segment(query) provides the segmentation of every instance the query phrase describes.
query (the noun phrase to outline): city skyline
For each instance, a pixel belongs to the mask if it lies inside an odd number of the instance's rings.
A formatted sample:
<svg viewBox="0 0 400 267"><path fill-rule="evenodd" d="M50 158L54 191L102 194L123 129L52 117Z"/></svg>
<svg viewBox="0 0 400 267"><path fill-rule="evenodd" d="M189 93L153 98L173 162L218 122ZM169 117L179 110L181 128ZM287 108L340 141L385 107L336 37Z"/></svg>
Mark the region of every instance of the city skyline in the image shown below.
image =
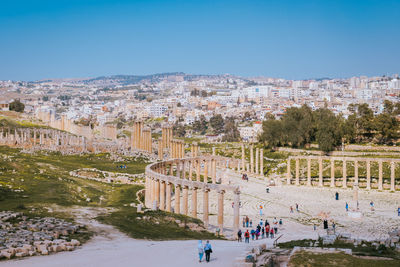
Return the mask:
<svg viewBox="0 0 400 267"><path fill-rule="evenodd" d="M400 3L393 1L342 1L320 3L314 0L304 3L268 1L254 1L246 4L235 1L168 2L150 1L143 2L137 1L59 1L55 4L47 1L5 1L0 10L0 31L3 41L0 46L2 52L0 72L0 80L21 80L28 81L55 78L97 77L121 74L138 75L179 71L196 74L230 74L245 77L263 76L297 80L319 78L346 78L354 76L389 76L399 72L398 66L399 58L396 45L400 39L396 32L400 22L399 17Z"/></svg>

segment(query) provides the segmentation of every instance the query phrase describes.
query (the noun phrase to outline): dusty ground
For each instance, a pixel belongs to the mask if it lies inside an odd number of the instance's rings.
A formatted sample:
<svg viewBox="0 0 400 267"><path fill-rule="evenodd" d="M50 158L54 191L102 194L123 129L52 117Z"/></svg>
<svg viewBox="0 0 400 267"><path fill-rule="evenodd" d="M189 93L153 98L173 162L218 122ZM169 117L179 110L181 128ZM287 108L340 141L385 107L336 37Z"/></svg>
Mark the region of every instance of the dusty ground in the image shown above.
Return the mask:
<svg viewBox="0 0 400 267"><path fill-rule="evenodd" d="M348 216L345 207L346 200L349 204L351 210L357 206L353 201L353 189L312 188L304 186L280 186L270 187L270 193L266 194L266 181L250 177L250 182L242 181L235 172L229 171L228 176L232 184L239 184L241 188L241 197L242 207L240 211L241 216L247 215L253 220L253 224L259 222L260 218L272 221L274 217L282 218L284 223L282 240L302 239L314 236L323 235L322 225L318 215L322 212L328 213L330 219L335 221L337 230L342 233L350 233L352 237L370 240L385 238L390 230L400 226L400 218L397 214L397 209L400 205L400 193L369 191L359 190L359 207L362 214L362 219L353 219ZM226 194L225 203L225 225L231 228L233 211L232 204L233 194ZM210 194L211 212L216 214L217 194ZM259 204L266 206L263 210L264 216L259 216ZM370 210L370 200L374 201L375 211ZM211 216L211 223L216 225L216 216ZM334 199L335 191L339 192L339 200ZM296 202L300 207L300 212L296 212L295 207ZM317 223L317 231L313 231L313 223ZM290 206L293 206L294 213L290 213Z"/></svg>

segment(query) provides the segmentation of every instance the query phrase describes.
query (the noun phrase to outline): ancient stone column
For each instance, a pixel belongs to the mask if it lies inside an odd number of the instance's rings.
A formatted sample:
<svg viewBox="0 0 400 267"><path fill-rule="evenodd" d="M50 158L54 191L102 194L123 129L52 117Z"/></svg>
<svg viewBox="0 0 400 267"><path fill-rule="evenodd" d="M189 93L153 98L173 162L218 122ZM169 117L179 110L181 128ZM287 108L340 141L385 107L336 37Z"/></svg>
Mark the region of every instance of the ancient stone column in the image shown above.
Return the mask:
<svg viewBox="0 0 400 267"><path fill-rule="evenodd" d="M366 189L369 190L371 189L371 182L370 167L370 160L368 160L366 161L367 175L367 182Z"/></svg>
<svg viewBox="0 0 400 267"><path fill-rule="evenodd" d="M174 212L177 214L181 213L180 212L180 185L175 185L175 201L174 205L175 203Z"/></svg>
<svg viewBox="0 0 400 267"><path fill-rule="evenodd" d="M176 177L181 178L181 162L179 161L177 162L176 163Z"/></svg>
<svg viewBox="0 0 400 267"><path fill-rule="evenodd" d="M156 197L157 208L159 208L160 202L160 181L158 178L156 181L156 193L155 191Z"/></svg>
<svg viewBox="0 0 400 267"><path fill-rule="evenodd" d="M259 172L259 148L256 148L255 167L255 173L258 174Z"/></svg>
<svg viewBox="0 0 400 267"><path fill-rule="evenodd" d="M331 159L331 182L330 186L333 187L335 187L335 160L333 159Z"/></svg>
<svg viewBox="0 0 400 267"><path fill-rule="evenodd" d="M166 197L165 193L166 189L166 185L165 181L161 181L161 185L160 200L160 210L165 210L165 203Z"/></svg>
<svg viewBox="0 0 400 267"><path fill-rule="evenodd" d="M163 143L161 139L159 139L158 144L158 156L159 160L163 160Z"/></svg>
<svg viewBox="0 0 400 267"><path fill-rule="evenodd" d="M211 159L211 173L212 183L215 184L216 182L216 161L215 159Z"/></svg>
<svg viewBox="0 0 400 267"><path fill-rule="evenodd" d="M193 161L191 160L188 161L189 171L189 180L193 180Z"/></svg>
<svg viewBox="0 0 400 267"><path fill-rule="evenodd" d="M296 158L295 160L296 164L295 162L296 166L296 174L295 181L295 185L299 185L300 184L299 179L299 158Z"/></svg>
<svg viewBox="0 0 400 267"><path fill-rule="evenodd" d="M145 205L146 207L150 207L151 198L150 185L150 181L149 177L146 176L145 179Z"/></svg>
<svg viewBox="0 0 400 267"><path fill-rule="evenodd" d="M291 159L292 158L288 157L287 164L287 185L290 185L291 183Z"/></svg>
<svg viewBox="0 0 400 267"><path fill-rule="evenodd" d="M239 228L240 210L240 192L234 192L234 223L233 230L234 228L234 233L238 232Z"/></svg>
<svg viewBox="0 0 400 267"><path fill-rule="evenodd" d="M358 184L358 162L356 159L354 162L354 184Z"/></svg>
<svg viewBox="0 0 400 267"><path fill-rule="evenodd" d="M342 183L343 188L347 188L347 163L345 159L343 161L343 171L342 169L343 175L343 185Z"/></svg>
<svg viewBox="0 0 400 267"><path fill-rule="evenodd" d="M152 176L151 181L151 207L153 207L153 204L156 200L156 182Z"/></svg>
<svg viewBox="0 0 400 267"><path fill-rule="evenodd" d="M242 166L242 171L245 171L245 152L244 145L242 142L241 147L242 154L241 158Z"/></svg>
<svg viewBox="0 0 400 267"><path fill-rule="evenodd" d="M263 163L264 159L263 148L261 148L260 151L260 156L259 154L260 160L260 172L259 170L260 175L264 176L264 168Z"/></svg>
<svg viewBox="0 0 400 267"><path fill-rule="evenodd" d="M192 188L192 207L191 216L195 218L197 218L197 188L193 187L195 188Z"/></svg>
<svg viewBox="0 0 400 267"><path fill-rule="evenodd" d="M250 163L246 163L246 169L249 174L250 171Z"/></svg>
<svg viewBox="0 0 400 267"><path fill-rule="evenodd" d="M203 191L203 222L205 227L208 228L209 222L209 189L205 188Z"/></svg>
<svg viewBox="0 0 400 267"><path fill-rule="evenodd" d="M379 160L378 163L379 167L379 171L378 186L378 190L383 190L383 164L382 160Z"/></svg>
<svg viewBox="0 0 400 267"><path fill-rule="evenodd" d="M201 161L198 159L194 162L196 162L196 181L200 182L201 174L200 169L201 165Z"/></svg>
<svg viewBox="0 0 400 267"><path fill-rule="evenodd" d="M323 187L323 169L322 158L320 157L318 158L319 164L319 186L322 187Z"/></svg>
<svg viewBox="0 0 400 267"><path fill-rule="evenodd" d="M390 162L391 170L391 188L390 190L394 192L395 190L395 162L391 161L393 162Z"/></svg>
<svg viewBox="0 0 400 267"><path fill-rule="evenodd" d="M254 173L254 158L253 145L250 145L250 172L253 173Z"/></svg>
<svg viewBox="0 0 400 267"><path fill-rule="evenodd" d="M311 186L311 159L309 158L307 158L307 186Z"/></svg>
<svg viewBox="0 0 400 267"><path fill-rule="evenodd" d="M204 183L208 183L208 164L209 166L208 161L207 159L205 160L204 161L204 168L203 181Z"/></svg>
<svg viewBox="0 0 400 267"><path fill-rule="evenodd" d="M182 179L186 179L186 163L188 163L184 160L180 161L182 162Z"/></svg>
<svg viewBox="0 0 400 267"><path fill-rule="evenodd" d="M171 186L172 186L170 182L167 182L166 187L166 210L167 212L171 212Z"/></svg>
<svg viewBox="0 0 400 267"><path fill-rule="evenodd" d="M218 226L220 230L220 233L224 232L223 231L223 223L224 205L224 191L220 191L219 193L218 191Z"/></svg>
<svg viewBox="0 0 400 267"><path fill-rule="evenodd" d="M188 188L189 187L185 186L183 188L183 213L181 214L188 215Z"/></svg>
<svg viewBox="0 0 400 267"><path fill-rule="evenodd" d="M185 146L184 141L182 141L181 146L181 158L184 158L185 156Z"/></svg>

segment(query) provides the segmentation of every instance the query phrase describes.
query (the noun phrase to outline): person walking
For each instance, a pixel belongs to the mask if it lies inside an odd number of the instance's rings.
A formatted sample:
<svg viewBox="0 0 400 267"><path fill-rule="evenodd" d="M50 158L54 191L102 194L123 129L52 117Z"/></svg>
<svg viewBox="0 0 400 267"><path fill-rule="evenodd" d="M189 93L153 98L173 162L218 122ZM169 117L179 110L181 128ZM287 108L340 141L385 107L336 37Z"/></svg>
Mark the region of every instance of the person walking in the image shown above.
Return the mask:
<svg viewBox="0 0 400 267"><path fill-rule="evenodd" d="M212 252L212 247L208 240L207 241L205 247L204 245L204 250L206 257L206 261L209 262L210 260L210 255Z"/></svg>
<svg viewBox="0 0 400 267"><path fill-rule="evenodd" d="M249 229L247 229L244 235L245 239L245 243L249 243L250 234L248 230Z"/></svg>
<svg viewBox="0 0 400 267"><path fill-rule="evenodd" d="M293 208L294 207L290 206L290 213L293 213Z"/></svg>
<svg viewBox="0 0 400 267"><path fill-rule="evenodd" d="M238 236L238 242L242 242L242 232L240 228L237 234Z"/></svg>
<svg viewBox="0 0 400 267"><path fill-rule="evenodd" d="M242 224L243 224L243 228L247 227L246 226L246 222L245 217L243 217Z"/></svg>
<svg viewBox="0 0 400 267"><path fill-rule="evenodd" d="M270 234L271 239L275 238L274 237L274 229L272 228L271 227Z"/></svg>
<svg viewBox="0 0 400 267"><path fill-rule="evenodd" d="M249 219L247 215L246 217L246 228L250 227L249 226Z"/></svg>
<svg viewBox="0 0 400 267"><path fill-rule="evenodd" d="M252 238L252 240L254 240L255 234L255 232L253 228L250 233Z"/></svg>
<svg viewBox="0 0 400 267"><path fill-rule="evenodd" d="M370 203L371 211L374 211L374 203L372 200Z"/></svg>
<svg viewBox="0 0 400 267"><path fill-rule="evenodd" d="M400 207L399 205L397 212L398 210L398 216L400 216Z"/></svg>
<svg viewBox="0 0 400 267"><path fill-rule="evenodd" d="M265 231L264 227L261 228L262 232L262 239L264 239Z"/></svg>
<svg viewBox="0 0 400 267"><path fill-rule="evenodd" d="M297 202L296 205L296 211L299 212L299 206Z"/></svg>
<svg viewBox="0 0 400 267"><path fill-rule="evenodd" d="M271 226L267 225L266 224L265 229L266 238L269 238L270 227Z"/></svg>
<svg viewBox="0 0 400 267"><path fill-rule="evenodd" d="M251 218L250 220L250 228L252 228L252 223L253 225Z"/></svg>
<svg viewBox="0 0 400 267"><path fill-rule="evenodd" d="M335 199L338 200L339 200L339 193L337 191L335 194Z"/></svg>
<svg viewBox="0 0 400 267"><path fill-rule="evenodd" d="M345 207L347 212L348 212L349 206L347 202L346 201Z"/></svg>
<svg viewBox="0 0 400 267"><path fill-rule="evenodd" d="M204 249L203 247L202 240L199 240L198 243L198 248L199 262L201 262L204 254Z"/></svg>

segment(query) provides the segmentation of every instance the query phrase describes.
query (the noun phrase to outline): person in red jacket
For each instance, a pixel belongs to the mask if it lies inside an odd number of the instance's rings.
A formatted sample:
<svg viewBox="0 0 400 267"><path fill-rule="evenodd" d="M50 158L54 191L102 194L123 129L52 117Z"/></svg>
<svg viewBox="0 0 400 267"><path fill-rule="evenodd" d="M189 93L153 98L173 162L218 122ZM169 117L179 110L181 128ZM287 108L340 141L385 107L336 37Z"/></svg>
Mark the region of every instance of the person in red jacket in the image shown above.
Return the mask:
<svg viewBox="0 0 400 267"><path fill-rule="evenodd" d="M270 234L271 239L274 238L274 229L272 228L271 227Z"/></svg>
<svg viewBox="0 0 400 267"><path fill-rule="evenodd" d="M245 243L249 243L250 234L248 230L247 229L244 235L245 239Z"/></svg>

